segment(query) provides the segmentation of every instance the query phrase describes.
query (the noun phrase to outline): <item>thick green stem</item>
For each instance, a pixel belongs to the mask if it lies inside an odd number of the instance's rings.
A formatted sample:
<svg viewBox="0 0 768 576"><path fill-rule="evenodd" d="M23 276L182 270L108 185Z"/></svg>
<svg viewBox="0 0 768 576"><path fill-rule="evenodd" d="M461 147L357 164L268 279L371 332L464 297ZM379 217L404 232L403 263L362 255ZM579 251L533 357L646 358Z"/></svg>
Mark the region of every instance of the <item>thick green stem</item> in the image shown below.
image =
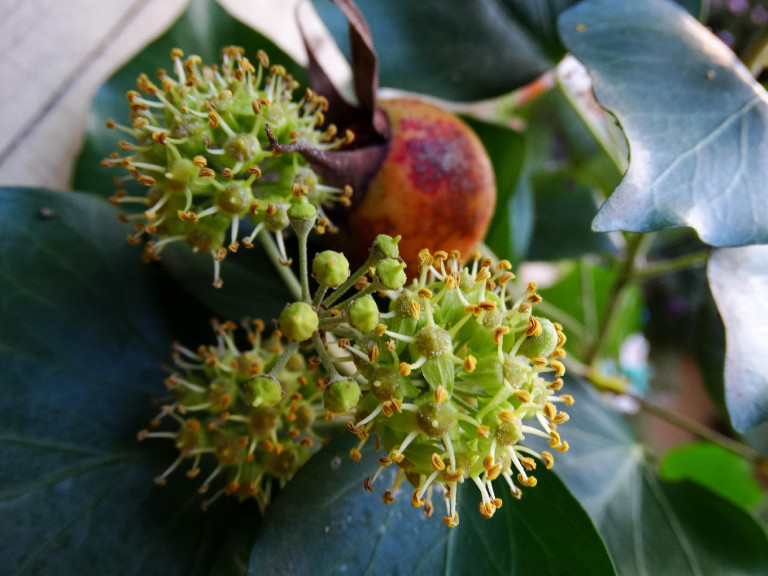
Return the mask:
<svg viewBox="0 0 768 576"><path fill-rule="evenodd" d="M279 378L280 373L284 368L288 361L298 349L298 343L294 342L289 342L283 350L281 355L273 366L269 373L269 375L275 378Z"/></svg>
<svg viewBox="0 0 768 576"><path fill-rule="evenodd" d="M761 466L765 466L768 462L768 458L761 455L758 451L747 445L721 434L702 424L680 414L649 402L643 398L632 394L626 394L637 401L642 410L695 435L703 439L714 443L735 454Z"/></svg>
<svg viewBox="0 0 768 576"><path fill-rule="evenodd" d="M302 298L302 287L292 270L288 267L281 264L279 251L275 242L272 238L270 232L262 231L258 236L269 258L294 299L298 300Z"/></svg>
<svg viewBox="0 0 768 576"><path fill-rule="evenodd" d="M320 358L324 367L332 379L338 377L338 372L319 334L317 333L313 335L312 340L314 347Z"/></svg>
<svg viewBox="0 0 768 576"><path fill-rule="evenodd" d="M586 352L586 363L592 365L600 356L608 341L617 318L626 298L626 290L632 281L638 256L646 253L652 239L651 235L636 234L629 237L626 253L626 257L622 262L617 274L612 284L607 303L599 323L596 341Z"/></svg>
<svg viewBox="0 0 768 576"><path fill-rule="evenodd" d="M348 298L337 305L336 308L342 310L346 308L350 303L356 299L363 297L372 293L377 290L382 288L378 282L374 280L374 282L358 292L352 295ZM327 301L323 303L327 306Z"/></svg>
<svg viewBox="0 0 768 576"><path fill-rule="evenodd" d="M322 302L323 306L329 308L341 297L367 272L370 267L378 264L379 260L372 254L365 263L331 294Z"/></svg>
<svg viewBox="0 0 768 576"><path fill-rule="evenodd" d="M686 255L665 261L652 264L642 268L635 270L632 276L632 281L639 282L661 275L697 266L706 263L709 256L709 250L706 250Z"/></svg>

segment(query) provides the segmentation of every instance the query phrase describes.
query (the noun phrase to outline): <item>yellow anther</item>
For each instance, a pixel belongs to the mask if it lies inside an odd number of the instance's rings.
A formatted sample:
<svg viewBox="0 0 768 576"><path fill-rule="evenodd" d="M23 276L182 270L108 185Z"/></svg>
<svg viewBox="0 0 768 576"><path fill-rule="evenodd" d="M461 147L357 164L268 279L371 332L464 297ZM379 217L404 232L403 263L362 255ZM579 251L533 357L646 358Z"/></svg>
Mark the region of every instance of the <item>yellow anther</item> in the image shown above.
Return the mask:
<svg viewBox="0 0 768 576"><path fill-rule="evenodd" d="M382 323L378 323L380 324L377 324L374 330L375 334L379 336L383 335L386 331L387 330L387 326Z"/></svg>
<svg viewBox="0 0 768 576"><path fill-rule="evenodd" d="M471 373L475 370L477 363L477 359L470 354L465 357L463 363L464 368L467 373Z"/></svg>
<svg viewBox="0 0 768 576"><path fill-rule="evenodd" d="M369 359L371 363L375 362L380 356L380 352L378 347L376 344L372 344L368 351L368 356Z"/></svg>
<svg viewBox="0 0 768 576"><path fill-rule="evenodd" d="M447 289L450 290L454 289L456 286L456 282L455 278L451 275L447 275L444 279L443 282Z"/></svg>
<svg viewBox="0 0 768 576"><path fill-rule="evenodd" d="M459 518L458 513L454 512L455 513L451 516L447 516L443 517L443 521L448 527L453 528L459 525Z"/></svg>
<svg viewBox="0 0 768 576"><path fill-rule="evenodd" d="M491 311L495 310L497 306L495 302L490 300L485 300L480 302L476 305L482 310L487 311Z"/></svg>
<svg viewBox="0 0 768 576"><path fill-rule="evenodd" d="M441 403L448 399L448 393L443 385L439 385L434 393L434 398L436 403Z"/></svg>
<svg viewBox="0 0 768 576"><path fill-rule="evenodd" d="M425 504L425 500L421 496L420 491L417 487L412 494L410 499L411 505L415 508L420 508Z"/></svg>
<svg viewBox="0 0 768 576"><path fill-rule="evenodd" d="M425 248L419 251L418 256L419 264L419 268L431 266L433 262L433 258L429 250Z"/></svg>
<svg viewBox="0 0 768 576"><path fill-rule="evenodd" d="M217 113L213 111L208 114L210 128L214 129L218 127L219 125L219 117Z"/></svg>
<svg viewBox="0 0 768 576"><path fill-rule="evenodd" d="M541 454L542 460L544 461L546 469L550 469L553 467L554 463L554 458L552 454L550 452L546 451L542 451Z"/></svg>
<svg viewBox="0 0 768 576"><path fill-rule="evenodd" d="M409 313L413 318L418 319L421 313L421 307L420 303L416 300L411 300L409 304Z"/></svg>
<svg viewBox="0 0 768 576"><path fill-rule="evenodd" d="M488 438L490 435L490 428L486 425L481 425L477 427L477 435L480 437L484 438Z"/></svg>
<svg viewBox="0 0 768 576"><path fill-rule="evenodd" d="M483 462L483 466L486 471L491 469L494 466L495 462L494 458L490 455L488 455L484 458Z"/></svg>
<svg viewBox="0 0 768 576"><path fill-rule="evenodd" d="M537 481L535 477L531 476L526 477L519 473L517 478L520 484L527 487L534 487L537 485Z"/></svg>
<svg viewBox="0 0 768 576"><path fill-rule="evenodd" d="M418 296L421 298L428 299L432 299L433 295L432 291L425 287L418 289Z"/></svg>
<svg viewBox="0 0 768 576"><path fill-rule="evenodd" d="M514 411L508 410L503 410L498 413L497 417L500 421L506 423L510 423L514 422L517 418Z"/></svg>
<svg viewBox="0 0 768 576"><path fill-rule="evenodd" d="M193 158L193 165L194 165L201 168L206 166L207 164L207 160L204 156L198 155Z"/></svg>
<svg viewBox="0 0 768 576"><path fill-rule="evenodd" d="M538 288L538 284L535 282L529 282L527 286L527 292L530 294L535 293Z"/></svg>
<svg viewBox="0 0 768 576"><path fill-rule="evenodd" d="M569 445L567 441L564 441L559 445L554 448L560 452L565 452L569 450Z"/></svg>
<svg viewBox="0 0 768 576"><path fill-rule="evenodd" d="M362 454L356 448L352 448L349 453L350 458L354 461L358 461L362 459Z"/></svg>
<svg viewBox="0 0 768 576"><path fill-rule="evenodd" d="M479 270L475 279L476 283L480 283L485 282L491 278L491 274L488 268L484 266Z"/></svg>
<svg viewBox="0 0 768 576"><path fill-rule="evenodd" d="M509 260L503 259L498 262L497 267L496 265L498 271L505 270L511 270L512 266L511 262Z"/></svg>
<svg viewBox="0 0 768 576"><path fill-rule="evenodd" d="M532 359L531 360L532 362L535 366L539 367L543 367L547 365L547 359L542 357L536 357Z"/></svg>
<svg viewBox="0 0 768 576"><path fill-rule="evenodd" d="M210 168L207 167L203 167L198 173L198 177L203 178L212 178L216 175L215 171Z"/></svg>
<svg viewBox="0 0 768 576"><path fill-rule="evenodd" d="M563 379L559 378L548 384L548 387L550 390L557 391L561 389L563 385Z"/></svg>
<svg viewBox="0 0 768 576"><path fill-rule="evenodd" d="M440 250L434 253L433 260L434 264L438 265L442 262L448 259L448 253L444 251Z"/></svg>
<svg viewBox="0 0 768 576"><path fill-rule="evenodd" d="M496 479L501 473L503 469L502 462L496 462L496 464L487 471L487 480L492 481Z"/></svg>
<svg viewBox="0 0 768 576"><path fill-rule="evenodd" d="M520 461L524 468L528 470L535 470L536 468L536 463L534 459L530 457L520 457Z"/></svg>
<svg viewBox="0 0 768 576"><path fill-rule="evenodd" d="M565 372L565 367L563 363L557 360L552 360L550 363L551 367L555 370L555 375L558 379L563 376Z"/></svg>
<svg viewBox="0 0 768 576"><path fill-rule="evenodd" d="M538 337L542 332L542 328L540 323L534 315L529 318L529 326L525 333L527 337Z"/></svg>
<svg viewBox="0 0 768 576"><path fill-rule="evenodd" d="M553 423L558 424L562 424L568 421L570 417L569 416L566 412L558 412L552 420Z"/></svg>
<svg viewBox="0 0 768 576"><path fill-rule="evenodd" d="M524 314L528 313L532 310L532 306L531 305L527 303L522 303L518 308L518 312L522 314Z"/></svg>
<svg viewBox="0 0 768 576"><path fill-rule="evenodd" d="M494 331L494 342L497 344L501 343L504 335L509 334L510 330L507 326L498 326Z"/></svg>
<svg viewBox="0 0 768 576"><path fill-rule="evenodd" d="M553 420L557 414L557 410L555 406L550 402L546 402L543 407L544 414L549 420Z"/></svg>
<svg viewBox="0 0 768 576"><path fill-rule="evenodd" d="M400 362L398 369L399 369L399 373L403 376L407 376L410 375L411 371L411 367L409 363L405 362Z"/></svg>
<svg viewBox="0 0 768 576"><path fill-rule="evenodd" d="M434 470L438 471L442 471L446 469L445 463L438 453L433 453L431 457L431 463Z"/></svg>

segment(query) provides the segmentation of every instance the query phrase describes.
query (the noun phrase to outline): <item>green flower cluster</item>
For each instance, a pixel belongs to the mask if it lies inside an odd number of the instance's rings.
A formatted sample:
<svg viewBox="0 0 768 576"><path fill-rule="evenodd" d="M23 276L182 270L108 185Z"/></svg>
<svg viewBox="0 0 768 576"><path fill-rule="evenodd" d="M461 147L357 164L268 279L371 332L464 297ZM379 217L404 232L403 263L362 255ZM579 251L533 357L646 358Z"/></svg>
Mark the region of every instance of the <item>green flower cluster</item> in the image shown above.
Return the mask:
<svg viewBox="0 0 768 576"><path fill-rule="evenodd" d="M204 504L204 508L223 494L235 496L242 500L254 498L262 510L267 506L275 480L281 487L306 462L323 440L315 429L324 414L321 400L324 383L320 371L308 364L304 356L295 352L286 353L278 331L268 338L263 338L264 324L258 321L241 323L250 347L241 351L236 342L236 324L214 322L217 344L193 350L174 343L174 362L176 369L164 382L174 397L151 422L151 428L138 432L139 441L148 438L163 438L173 440L179 452L178 458L154 481L163 486L168 476L186 461L192 463L186 475L191 478L198 476L202 459L214 459L216 466L203 482L199 491L205 494L217 478L224 478L224 484ZM173 420L175 431L162 424ZM275 379L266 378L265 372L278 375Z"/></svg>
<svg viewBox="0 0 768 576"><path fill-rule="evenodd" d="M338 201L348 205L352 192L350 188L340 189L323 185L298 151L286 151L286 146L331 150L352 142L352 133L339 137L334 124L321 131L328 102L308 89L297 102L292 97L299 84L280 66L270 66L267 56L259 51L255 64L245 57L240 47L223 48L220 66L204 66L197 55L185 58L179 49L172 50L174 78L164 70L157 70L159 86L142 74L137 81L138 91L128 91L131 126L122 126L109 119L107 126L124 132L133 139L119 141L120 152L103 161L105 167L124 167L129 175L117 181L121 187L110 200L116 205L140 205L143 211L129 215L120 214L121 220L135 224L128 241L135 244L148 235L144 256L145 261L157 260L167 244L186 241L194 251L212 255L214 262L214 286L221 287L219 264L229 251L234 253L241 244L250 249L258 236L263 242L275 242L261 231L274 233L282 263L289 264L281 235L288 225L287 210L293 205L311 204L321 212L315 228L322 234L331 224L322 212L322 203ZM145 195L132 195L122 186L132 179L148 188Z"/></svg>
<svg viewBox="0 0 768 576"><path fill-rule="evenodd" d="M521 497L521 487L535 487L536 479L531 474L540 459L549 468L555 460L549 451L538 452L524 445L527 436L544 436L555 451L568 450L556 427L569 419L557 406L574 402L571 396L561 394L565 337L560 326L533 314L533 306L541 300L533 283L519 296L510 289L513 276L508 261L496 263L475 253L469 267L462 267L460 254L421 252L419 276L408 286L383 287L377 269L372 285L390 299L389 311L363 326L350 322L353 307L365 297L365 288L346 305L338 306L326 301L335 322L333 331L343 336L339 343L356 367L351 377L359 386L363 394L351 410L353 417L347 427L360 438L360 445L350 453L355 460L361 457L360 449L373 434L386 452L375 475L364 482L369 492L382 471L393 464L400 467L391 488L384 493L385 502L391 501L397 488L407 479L414 487L410 502L431 516L434 487L441 486L446 505L445 524L457 526L457 484L470 479L480 491L479 512L489 519L502 504L491 482L503 477L514 497Z"/></svg>

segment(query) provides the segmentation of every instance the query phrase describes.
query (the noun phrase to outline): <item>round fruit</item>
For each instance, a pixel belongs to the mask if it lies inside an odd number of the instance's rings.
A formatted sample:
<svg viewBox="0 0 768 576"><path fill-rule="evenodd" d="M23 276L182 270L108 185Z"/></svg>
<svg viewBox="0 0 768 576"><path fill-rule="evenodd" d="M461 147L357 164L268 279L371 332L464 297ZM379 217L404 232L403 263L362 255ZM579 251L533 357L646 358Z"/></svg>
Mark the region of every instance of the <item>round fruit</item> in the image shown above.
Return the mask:
<svg viewBox="0 0 768 576"><path fill-rule="evenodd" d="M466 258L485 236L493 214L496 198L496 185L491 163L480 140L466 124L454 115L432 104L412 99L381 100L380 105L389 117L392 134L386 159L361 201L353 210L348 221L348 230L358 246L369 246L378 234L403 235L399 247L400 255L408 265L407 274L413 278L418 272L418 252L425 247L433 251L458 249Z"/></svg>

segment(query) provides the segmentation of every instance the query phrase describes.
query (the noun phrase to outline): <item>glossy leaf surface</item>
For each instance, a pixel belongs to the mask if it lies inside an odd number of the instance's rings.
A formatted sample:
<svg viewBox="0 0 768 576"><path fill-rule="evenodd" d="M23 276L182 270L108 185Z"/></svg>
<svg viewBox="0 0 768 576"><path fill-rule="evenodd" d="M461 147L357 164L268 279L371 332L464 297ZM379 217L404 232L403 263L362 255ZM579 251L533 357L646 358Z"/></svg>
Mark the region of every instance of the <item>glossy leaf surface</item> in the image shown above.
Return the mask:
<svg viewBox="0 0 768 576"><path fill-rule="evenodd" d="M394 475L387 473L376 481L374 495L363 489L363 477L375 471L376 461L371 442L367 445L361 462L353 462L347 453L359 440L346 434L331 443L310 461L274 502L257 537L248 572L250 576L293 574L382 574L443 575L479 574L512 576L537 573L552 575L589 574L595 576L614 573L605 549L585 513L553 473L537 469L538 486L526 490L520 502L509 496L508 490L498 485L505 504L489 521L481 517L476 509L480 498L476 488L468 482L461 485L459 496L459 526L451 530L440 521L442 506L439 493L435 493L435 515L429 519L411 506L409 485L405 482L392 504L384 506L379 495Z"/></svg>
<svg viewBox="0 0 768 576"><path fill-rule="evenodd" d="M750 246L746 247L714 250L709 259L708 276L711 290L726 329L725 396L732 424L739 432L768 420L768 369L764 361L765 352L768 348L768 297L768 246Z"/></svg>
<svg viewBox="0 0 768 576"><path fill-rule="evenodd" d="M168 327L174 316L173 300L163 299L160 278L138 260L115 225L107 202L80 194L27 189L0 190L0 243L4 251L0 285L0 363L3 374L0 380L0 510L0 553L6 573L60 575L89 573L139 575L206 574L240 510L226 502L203 515L194 485L181 474L171 478L164 490L151 481L174 460L171 441L137 443L136 434L158 411L156 400L166 393L159 364L168 358L173 335Z"/></svg>
<svg viewBox="0 0 768 576"><path fill-rule="evenodd" d="M665 0L644 0L640 2L614 2L610 0L589 0L564 13L559 22L561 35L567 47L589 68L598 100L617 116L630 144L630 167L624 178L592 223L596 231L624 230L644 232L679 226L692 226L704 241L717 247L768 242L768 212L760 208L768 204L768 193L764 184L768 179L768 95L727 47L679 6Z"/></svg>

